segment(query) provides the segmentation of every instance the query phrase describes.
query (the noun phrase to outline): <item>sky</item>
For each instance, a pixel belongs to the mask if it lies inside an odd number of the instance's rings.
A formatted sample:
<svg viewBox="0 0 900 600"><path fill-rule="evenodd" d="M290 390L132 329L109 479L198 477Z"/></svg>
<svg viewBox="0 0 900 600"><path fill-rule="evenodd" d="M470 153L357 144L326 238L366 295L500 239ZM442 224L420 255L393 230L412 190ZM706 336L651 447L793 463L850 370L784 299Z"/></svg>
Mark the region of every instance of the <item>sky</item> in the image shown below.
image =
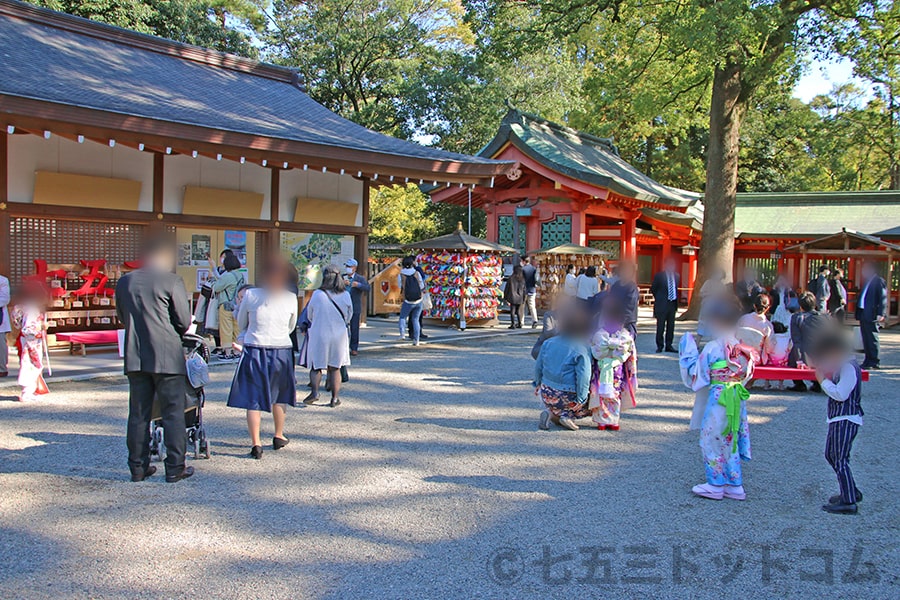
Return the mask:
<svg viewBox="0 0 900 600"><path fill-rule="evenodd" d="M794 90L794 96L806 102L818 95L828 93L834 86L849 82L855 82L862 90L869 88L867 82L854 77L852 71L853 67L852 62L846 59L819 61L813 60L806 72L801 78Z"/></svg>

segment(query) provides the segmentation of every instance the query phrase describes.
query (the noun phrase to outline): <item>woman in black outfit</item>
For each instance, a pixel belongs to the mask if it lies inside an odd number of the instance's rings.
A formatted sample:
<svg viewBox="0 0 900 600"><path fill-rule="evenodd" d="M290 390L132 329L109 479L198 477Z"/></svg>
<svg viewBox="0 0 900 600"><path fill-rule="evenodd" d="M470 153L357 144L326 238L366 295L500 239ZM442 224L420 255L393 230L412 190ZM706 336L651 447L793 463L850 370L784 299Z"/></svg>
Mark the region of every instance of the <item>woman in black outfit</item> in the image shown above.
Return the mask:
<svg viewBox="0 0 900 600"><path fill-rule="evenodd" d="M510 306L510 314L511 322L510 329L521 328L522 326L519 309L525 300L526 284L522 265L516 265L513 269L512 274L508 280L504 293L504 299Z"/></svg>

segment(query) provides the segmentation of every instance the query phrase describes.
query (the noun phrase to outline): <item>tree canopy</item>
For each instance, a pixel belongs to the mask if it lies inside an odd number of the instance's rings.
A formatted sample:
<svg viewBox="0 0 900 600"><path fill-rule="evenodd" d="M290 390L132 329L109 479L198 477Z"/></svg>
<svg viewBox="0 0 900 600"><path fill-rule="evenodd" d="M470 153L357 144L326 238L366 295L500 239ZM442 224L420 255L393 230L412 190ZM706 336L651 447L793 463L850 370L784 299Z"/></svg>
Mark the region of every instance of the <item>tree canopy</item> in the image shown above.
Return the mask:
<svg viewBox="0 0 900 600"><path fill-rule="evenodd" d="M507 104L600 136L613 137L624 159L665 184L706 192L706 204L720 230L703 233L719 251L713 258L701 252L701 262L730 260L730 217L736 191L789 191L900 188L900 2L880 0L678 0L298 0L34 0L38 4L151 34L271 61L299 70L309 94L327 107L372 129L461 152L476 152L494 135ZM412 230L438 234L466 220L465 209L431 206L415 188L380 189L373 200L373 240L404 242ZM860 84L837 83L832 91L805 102L793 97L796 83L813 56L823 59L843 57L851 61ZM475 211L475 233L483 232L483 215ZM411 227L396 227L397 215L409 220Z"/></svg>

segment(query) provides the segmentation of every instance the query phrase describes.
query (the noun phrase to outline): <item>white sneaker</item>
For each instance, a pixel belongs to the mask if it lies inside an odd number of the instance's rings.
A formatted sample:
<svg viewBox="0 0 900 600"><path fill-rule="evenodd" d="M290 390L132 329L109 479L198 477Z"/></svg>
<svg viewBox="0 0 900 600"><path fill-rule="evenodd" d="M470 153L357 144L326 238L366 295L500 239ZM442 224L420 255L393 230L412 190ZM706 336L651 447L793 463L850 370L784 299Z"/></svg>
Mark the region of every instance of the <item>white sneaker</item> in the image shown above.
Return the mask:
<svg viewBox="0 0 900 600"><path fill-rule="evenodd" d="M724 491L723 486L716 486L705 483L697 485L692 488L692 492L696 495L706 498L717 500L721 500L724 495Z"/></svg>
<svg viewBox="0 0 900 600"><path fill-rule="evenodd" d="M726 498L742 501L746 499L746 494L744 490L743 486L729 486L724 486L723 496Z"/></svg>

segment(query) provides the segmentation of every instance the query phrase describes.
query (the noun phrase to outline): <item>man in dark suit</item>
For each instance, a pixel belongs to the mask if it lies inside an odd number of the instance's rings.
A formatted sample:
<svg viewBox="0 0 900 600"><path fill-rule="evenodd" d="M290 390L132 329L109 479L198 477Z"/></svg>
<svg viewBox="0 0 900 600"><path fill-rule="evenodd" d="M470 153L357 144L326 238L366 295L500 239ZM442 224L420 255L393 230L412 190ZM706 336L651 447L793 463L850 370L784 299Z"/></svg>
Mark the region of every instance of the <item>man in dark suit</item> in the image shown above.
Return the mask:
<svg viewBox="0 0 900 600"><path fill-rule="evenodd" d="M733 287L735 294L741 303L743 314L754 312L753 303L754 298L759 294L766 293L765 288L757 281L757 273L755 269L751 267L746 267L743 272L743 276L741 280L734 283Z"/></svg>
<svg viewBox="0 0 900 600"><path fill-rule="evenodd" d="M650 291L654 298L654 314L657 323L656 332L656 340L657 352L677 352L673 345L675 320L678 304L678 290L680 277L676 272L676 264L673 258L667 257L664 263L664 270L654 276L651 286Z"/></svg>
<svg viewBox="0 0 900 600"><path fill-rule="evenodd" d="M826 265L821 265L818 270L818 275L814 282L814 287L810 290L815 295L816 301L816 310L823 314L828 314L828 305L832 292L829 280L830 274L830 268Z"/></svg>
<svg viewBox="0 0 900 600"><path fill-rule="evenodd" d="M345 264L345 273L344 278L346 286L351 298L353 312L350 323L350 352L351 356L357 356L359 347L359 338L360 322L363 308L362 303L363 295L370 291L371 287L366 278L358 273L358 261L351 258Z"/></svg>
<svg viewBox="0 0 900 600"><path fill-rule="evenodd" d="M191 317L187 294L182 278L173 272L175 264L175 245L169 236L150 239L145 248L142 268L124 275L116 286L116 308L119 319L125 326L125 354L124 365L130 388L127 436L128 460L133 482L142 481L156 472L156 467L150 465L149 430L154 399L159 403L164 431L166 482L176 482L191 476L194 468L185 466L186 437L184 413L186 406L186 367L181 338L190 325Z"/></svg>
<svg viewBox="0 0 900 600"><path fill-rule="evenodd" d="M862 368L869 369L880 369L880 346L878 330L887 313L887 297L885 280L878 275L874 263L868 261L863 264L862 271L863 284L857 300L855 315L860 324L861 333L865 356Z"/></svg>
<svg viewBox="0 0 900 600"><path fill-rule="evenodd" d="M607 293L616 299L624 309L624 326L636 341L637 338L636 326L638 315L639 291L636 282L636 269L633 263L622 261L617 268L617 279L611 286Z"/></svg>

